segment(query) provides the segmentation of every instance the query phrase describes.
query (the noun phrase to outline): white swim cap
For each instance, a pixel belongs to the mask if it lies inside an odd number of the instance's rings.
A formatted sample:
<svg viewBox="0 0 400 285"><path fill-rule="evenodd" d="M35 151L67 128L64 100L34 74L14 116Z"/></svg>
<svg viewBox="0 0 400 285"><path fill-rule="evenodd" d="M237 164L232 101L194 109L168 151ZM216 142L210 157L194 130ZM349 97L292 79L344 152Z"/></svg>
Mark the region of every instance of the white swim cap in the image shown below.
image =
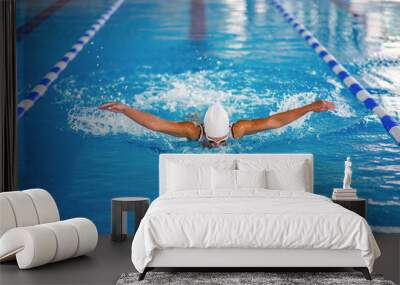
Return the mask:
<svg viewBox="0 0 400 285"><path fill-rule="evenodd" d="M204 118L204 130L207 137L220 138L229 135L230 130L229 123L229 117L227 113L220 103L216 102L208 108Z"/></svg>

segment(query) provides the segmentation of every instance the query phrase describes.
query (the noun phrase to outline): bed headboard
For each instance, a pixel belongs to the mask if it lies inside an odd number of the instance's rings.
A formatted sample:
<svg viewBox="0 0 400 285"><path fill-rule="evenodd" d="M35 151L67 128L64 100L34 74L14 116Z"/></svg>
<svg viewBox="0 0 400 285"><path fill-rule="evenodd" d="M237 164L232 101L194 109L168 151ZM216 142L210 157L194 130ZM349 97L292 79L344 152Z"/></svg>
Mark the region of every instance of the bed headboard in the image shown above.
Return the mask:
<svg viewBox="0 0 400 285"><path fill-rule="evenodd" d="M222 161L232 162L240 158L244 158L249 159L253 158L259 160L259 159L271 161L288 160L292 159L297 161L302 160L306 162L307 175L307 179L308 183L307 192L313 192L313 154L160 154L159 159L159 195L166 193L167 168L167 162L177 160L182 161L187 160L188 162L192 162L196 160L200 160L202 161L206 160L210 165L214 161Z"/></svg>

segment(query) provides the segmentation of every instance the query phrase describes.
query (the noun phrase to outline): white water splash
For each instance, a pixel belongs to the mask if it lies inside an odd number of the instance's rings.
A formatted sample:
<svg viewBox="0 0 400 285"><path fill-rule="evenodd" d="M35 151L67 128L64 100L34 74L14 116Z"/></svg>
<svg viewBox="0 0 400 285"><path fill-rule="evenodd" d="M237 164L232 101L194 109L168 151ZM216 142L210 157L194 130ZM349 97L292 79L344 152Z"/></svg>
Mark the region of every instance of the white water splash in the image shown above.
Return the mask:
<svg viewBox="0 0 400 285"><path fill-rule="evenodd" d="M75 106L68 112L68 121L70 128L76 131L82 131L83 133L95 135L119 134L128 133L137 136L144 135L150 133L149 131L137 124L132 122L131 120L126 117L116 113L106 112L93 107L81 107Z"/></svg>
<svg viewBox="0 0 400 285"><path fill-rule="evenodd" d="M145 137L152 140L160 139L169 143L178 139L149 131L122 115L99 110L95 108L102 103L113 100L126 103L136 108L158 114L162 111L169 113L174 120L187 120L190 114L197 113L200 119L209 105L217 101L222 102L233 120L248 119L265 116L299 107L312 102L317 99L334 100L337 105L337 110L331 113L337 117L347 118L355 115L353 110L340 98L339 91L336 89L322 98L321 94L313 92L304 92L284 95L268 90L259 92L247 86L243 87L227 88L228 83L236 76L227 71L201 71L196 73L188 72L180 74L154 74L144 73L140 74L141 85L146 87L145 91L138 94L129 94L129 84L137 87L137 76L132 79L127 76L117 77L114 81L97 84L80 86L78 81L72 77L55 88L59 93L58 103L73 105L68 111L68 124L72 130L94 135L127 134L137 137ZM297 136L324 131L310 118L320 115L310 113L286 127L258 134L254 137L259 139L277 137L287 133L296 132Z"/></svg>
<svg viewBox="0 0 400 285"><path fill-rule="evenodd" d="M168 74L164 75L143 75L143 79L148 80L148 88L144 92L134 96L135 106L142 108L155 110L160 109L174 113L182 113L182 110L190 110L204 113L206 108L215 102L222 102L229 114L244 115L250 110L260 106L267 106L276 102L276 98L273 98L270 91L259 93L250 88L246 88L227 90L225 78L232 75L228 72L224 71L220 72L201 71L196 73L188 72L177 75L172 75Z"/></svg>
<svg viewBox="0 0 400 285"><path fill-rule="evenodd" d="M400 206L400 201L391 200L383 201L379 201L371 199L368 199L368 204L372 205L383 206Z"/></svg>
<svg viewBox="0 0 400 285"><path fill-rule="evenodd" d="M334 114L339 117L345 118L356 117L356 113L354 109L350 106L345 98L341 95L341 91L345 89L343 85L338 81L332 78L329 77L325 80L336 88L335 89L334 91L330 93L330 97L329 99L333 101L335 104L336 108L331 112Z"/></svg>

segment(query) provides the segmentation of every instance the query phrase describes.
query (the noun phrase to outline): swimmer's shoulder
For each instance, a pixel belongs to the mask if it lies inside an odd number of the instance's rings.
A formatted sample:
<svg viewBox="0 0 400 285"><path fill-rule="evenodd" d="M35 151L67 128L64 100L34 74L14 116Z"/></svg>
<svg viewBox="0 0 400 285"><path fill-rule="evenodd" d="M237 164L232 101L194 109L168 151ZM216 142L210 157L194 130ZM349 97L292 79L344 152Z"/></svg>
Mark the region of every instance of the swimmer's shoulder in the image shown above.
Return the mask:
<svg viewBox="0 0 400 285"><path fill-rule="evenodd" d="M231 138L234 139L240 139L244 134L244 129L242 125L239 123L238 125L238 122L234 122L236 123L232 123L231 128Z"/></svg>
<svg viewBox="0 0 400 285"><path fill-rule="evenodd" d="M195 121L188 122L189 124L187 125L188 129L188 139L191 140L196 141L200 141L203 139L204 135L204 128L203 124Z"/></svg>

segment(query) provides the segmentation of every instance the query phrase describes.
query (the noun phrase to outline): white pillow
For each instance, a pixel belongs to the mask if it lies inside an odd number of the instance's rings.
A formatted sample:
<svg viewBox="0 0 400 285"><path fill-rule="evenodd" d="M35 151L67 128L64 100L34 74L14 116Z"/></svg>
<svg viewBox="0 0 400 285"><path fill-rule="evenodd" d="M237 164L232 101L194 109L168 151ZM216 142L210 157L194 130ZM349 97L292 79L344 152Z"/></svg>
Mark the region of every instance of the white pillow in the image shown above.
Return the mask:
<svg viewBox="0 0 400 285"><path fill-rule="evenodd" d="M306 160L299 160L287 159L273 160L251 159L238 159L238 170L261 170L265 169L267 172L267 188L277 190L304 191L308 188L308 168Z"/></svg>
<svg viewBox="0 0 400 285"><path fill-rule="evenodd" d="M213 168L212 171L213 174L212 179L213 189L218 191L225 190L236 190L240 188L267 188L267 179L266 170L237 170L221 169L217 169Z"/></svg>
<svg viewBox="0 0 400 285"><path fill-rule="evenodd" d="M301 191L306 192L307 187L306 176L305 178L304 168L299 167L290 171L284 172L275 169L267 171L267 175L268 187L270 189L276 190L280 190Z"/></svg>
<svg viewBox="0 0 400 285"><path fill-rule="evenodd" d="M212 178L211 167L199 166L190 166L190 167L180 164L169 162L167 166L168 168L167 187L168 191L181 191L197 189L201 189L212 190Z"/></svg>
<svg viewBox="0 0 400 285"><path fill-rule="evenodd" d="M213 168L212 171L212 181L213 189L218 191L219 190L236 190L237 186L236 177L236 170L226 169L219 169Z"/></svg>
<svg viewBox="0 0 400 285"><path fill-rule="evenodd" d="M267 188L268 184L267 183L267 172L264 168L264 170L236 170L237 182L237 187L240 188Z"/></svg>

